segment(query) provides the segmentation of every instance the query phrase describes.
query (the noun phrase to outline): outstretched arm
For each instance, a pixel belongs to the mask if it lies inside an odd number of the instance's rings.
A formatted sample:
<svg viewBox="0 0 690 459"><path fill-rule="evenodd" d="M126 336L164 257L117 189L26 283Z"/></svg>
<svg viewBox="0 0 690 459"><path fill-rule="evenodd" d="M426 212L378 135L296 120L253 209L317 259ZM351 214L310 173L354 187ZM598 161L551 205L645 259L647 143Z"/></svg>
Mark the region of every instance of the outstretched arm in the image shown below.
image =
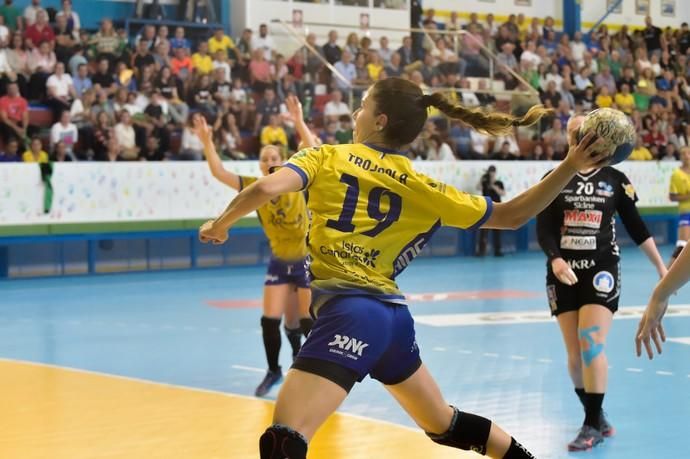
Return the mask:
<svg viewBox="0 0 690 459"><path fill-rule="evenodd" d="M215 147L213 140L213 133L211 128L207 125L206 120L203 115L195 114L193 121L193 131L199 138L203 145L205 158L214 178L236 190L240 191L241 185L241 181L238 175L225 169Z"/></svg>
<svg viewBox="0 0 690 459"><path fill-rule="evenodd" d="M310 147L315 147L319 145L314 135L313 135L304 121L302 107L298 98L294 95L289 95L285 101L287 109L295 125L296 130L301 140L299 149Z"/></svg>
<svg viewBox="0 0 690 459"><path fill-rule="evenodd" d="M636 344L636 351L638 358L642 353L643 345L650 360L655 355L651 343L653 341L658 354L662 353L661 343L665 341L665 333L661 321L667 309L670 296L690 280L690 250L686 246L663 278L657 284L649 300L645 311L639 324L635 340Z"/></svg>
<svg viewBox="0 0 690 459"><path fill-rule="evenodd" d="M236 221L265 204L270 200L284 193L298 191L303 188L303 182L301 176L293 170L286 167L278 170L273 174L263 177L240 192L232 201L221 215L214 220L210 220L201 227L199 237L202 242L212 242L216 244L221 244L227 240L227 232Z"/></svg>
<svg viewBox="0 0 690 459"><path fill-rule="evenodd" d="M608 162L609 158L606 152L595 153L596 147L600 146L600 140L594 140L594 135L590 132L575 146L571 147L566 158L562 161L560 165L541 181L516 197L504 203L495 204L492 215L483 226L484 228L507 229L518 229L543 210L552 202L578 171L602 166Z"/></svg>

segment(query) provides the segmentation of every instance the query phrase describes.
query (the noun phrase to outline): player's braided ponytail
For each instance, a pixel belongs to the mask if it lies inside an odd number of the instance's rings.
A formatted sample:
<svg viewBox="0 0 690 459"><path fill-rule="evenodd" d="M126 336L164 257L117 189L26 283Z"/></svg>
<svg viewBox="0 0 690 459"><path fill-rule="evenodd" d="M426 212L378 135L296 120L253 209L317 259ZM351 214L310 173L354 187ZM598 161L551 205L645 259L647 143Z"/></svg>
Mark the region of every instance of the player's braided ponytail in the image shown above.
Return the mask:
<svg viewBox="0 0 690 459"><path fill-rule="evenodd" d="M414 141L421 132L427 120L428 108L433 106L449 117L463 122L477 131L493 136L510 134L514 126L528 126L534 124L542 117L553 112L541 106L534 106L522 117L515 117L511 115L498 112L486 113L478 109L470 109L458 104L451 103L443 94L439 93L424 95L420 87L411 81L400 78L393 77L377 81L371 89L371 96L375 102L377 112L387 116L387 122L383 132L388 144L392 146L401 146L409 144Z"/></svg>
<svg viewBox="0 0 690 459"><path fill-rule="evenodd" d="M435 93L431 95L426 95L422 97L422 104L428 106L433 106L449 117L463 122L478 131L488 135L495 136L511 134L514 126L529 126L535 123L544 116L553 113L553 110L547 109L540 105L532 106L525 115L521 117L515 117L506 113L497 112L487 113L479 109L474 109L465 107L459 104L453 104L441 93Z"/></svg>

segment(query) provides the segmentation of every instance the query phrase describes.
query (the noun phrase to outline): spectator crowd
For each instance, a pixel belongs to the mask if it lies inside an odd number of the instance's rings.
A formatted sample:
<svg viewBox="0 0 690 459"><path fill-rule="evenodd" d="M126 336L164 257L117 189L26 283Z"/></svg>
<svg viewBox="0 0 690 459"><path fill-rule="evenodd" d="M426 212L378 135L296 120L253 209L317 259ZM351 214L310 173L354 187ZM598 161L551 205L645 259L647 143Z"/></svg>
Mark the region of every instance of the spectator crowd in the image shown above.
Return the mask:
<svg viewBox="0 0 690 459"><path fill-rule="evenodd" d="M60 11L42 7L41 0L33 0L23 11L6 0L0 12L0 161L116 161L203 160L202 146L190 128L191 114L202 113L214 126L218 148L226 159L254 159L262 145L275 144L293 152L300 143L283 102L290 93L302 100L307 124L324 144L349 143L352 139L352 111L368 86L377 80L393 76L411 79L427 92L444 91L450 99L469 107L522 113L538 102L554 109L555 114L533 129L522 129L511 135L493 139L432 112L424 132L412 145L408 153L414 160L525 159L561 159L567 150L566 125L570 117L600 107L615 107L629 115L639 132L632 160L677 160L680 148L690 145L690 30L685 22L678 29L656 27L648 16L645 27L634 30L625 25L613 32L604 24L587 37L578 31L572 37L556 29L554 18L528 18L516 14L499 24L491 13L481 18L473 13L463 20L456 11L442 22L432 9L425 11L419 24L424 28L393 44L386 35L348 33L344 38L332 29L322 43L313 32L305 37L305 45L288 55L282 55L266 23L232 38L221 28L210 30L208 37L186 37L185 28L146 24L133 38L105 18L97 31L84 30L70 0L62 0ZM491 92L492 86L515 92Z"/></svg>

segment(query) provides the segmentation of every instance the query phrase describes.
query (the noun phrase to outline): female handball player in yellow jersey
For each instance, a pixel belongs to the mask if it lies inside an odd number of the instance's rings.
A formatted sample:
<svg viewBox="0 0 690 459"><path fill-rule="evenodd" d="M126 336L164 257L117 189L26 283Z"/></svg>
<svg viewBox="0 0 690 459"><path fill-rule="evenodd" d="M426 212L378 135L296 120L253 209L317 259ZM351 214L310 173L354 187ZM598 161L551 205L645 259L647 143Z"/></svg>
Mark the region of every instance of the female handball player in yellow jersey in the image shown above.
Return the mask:
<svg viewBox="0 0 690 459"><path fill-rule="evenodd" d="M271 247L272 253L265 281L261 322L263 340L268 366L267 374L255 391L256 396L263 396L282 380L282 370L278 363L281 344L280 328L281 316L285 313L285 331L293 350L293 359L300 349L302 333L308 334L312 321L308 312L311 299L307 261L306 237L309 226L309 221L304 194L300 192L281 194L257 209L258 216ZM240 191L256 181L255 177L240 176L224 168L214 146L213 133L202 115L196 115L193 121L195 133L203 143L205 156L213 176L218 180L234 189ZM304 146L315 146L315 140L303 120L301 106L295 96L290 96L286 102ZM284 160L283 152L279 146L269 145L260 149L259 166L263 175L268 175L271 168L282 164Z"/></svg>
<svg viewBox="0 0 690 459"><path fill-rule="evenodd" d="M316 320L279 394L272 424L260 438L261 459L305 459L309 440L324 421L343 401L354 384L368 375L379 380L431 439L440 444L477 452L495 458L533 458L529 452L490 420L449 406L419 355L412 317L394 280L412 261L439 227L515 229L545 208L579 170L595 167L608 159L593 153L599 143L589 134L546 179L508 202L495 204L483 197L470 195L415 171L403 150L422 132L430 106L489 135L501 135L512 131L513 127L532 124L548 111L534 106L522 119L499 113L487 114L449 103L442 94L424 95L416 84L397 77L375 82L355 113L354 145L325 146L304 150L293 156L284 167L243 190L220 217L200 227L201 242L223 243L231 226L243 216L284 193L308 189L312 224L309 234L313 297L311 310Z"/></svg>
<svg viewBox="0 0 690 459"><path fill-rule="evenodd" d="M685 246L690 238L690 147L685 146L680 151L681 166L673 171L670 181L669 194L669 199L678 203L679 220L678 221L678 236L676 246L669 264L670 267L673 263Z"/></svg>

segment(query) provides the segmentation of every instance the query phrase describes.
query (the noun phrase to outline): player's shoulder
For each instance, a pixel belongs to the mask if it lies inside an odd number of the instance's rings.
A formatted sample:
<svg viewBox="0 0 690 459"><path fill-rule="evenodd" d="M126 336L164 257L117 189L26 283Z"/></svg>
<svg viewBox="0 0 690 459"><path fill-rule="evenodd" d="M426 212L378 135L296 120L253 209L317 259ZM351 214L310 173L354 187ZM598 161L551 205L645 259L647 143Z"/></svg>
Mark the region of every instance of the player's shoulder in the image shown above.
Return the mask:
<svg viewBox="0 0 690 459"><path fill-rule="evenodd" d="M628 182L629 180L626 174L622 171L618 169L611 166L607 166L600 169L603 175L619 181L623 181Z"/></svg>
<svg viewBox="0 0 690 459"><path fill-rule="evenodd" d="M684 173L680 167L673 169L672 173L672 177L681 177L685 174Z"/></svg>

